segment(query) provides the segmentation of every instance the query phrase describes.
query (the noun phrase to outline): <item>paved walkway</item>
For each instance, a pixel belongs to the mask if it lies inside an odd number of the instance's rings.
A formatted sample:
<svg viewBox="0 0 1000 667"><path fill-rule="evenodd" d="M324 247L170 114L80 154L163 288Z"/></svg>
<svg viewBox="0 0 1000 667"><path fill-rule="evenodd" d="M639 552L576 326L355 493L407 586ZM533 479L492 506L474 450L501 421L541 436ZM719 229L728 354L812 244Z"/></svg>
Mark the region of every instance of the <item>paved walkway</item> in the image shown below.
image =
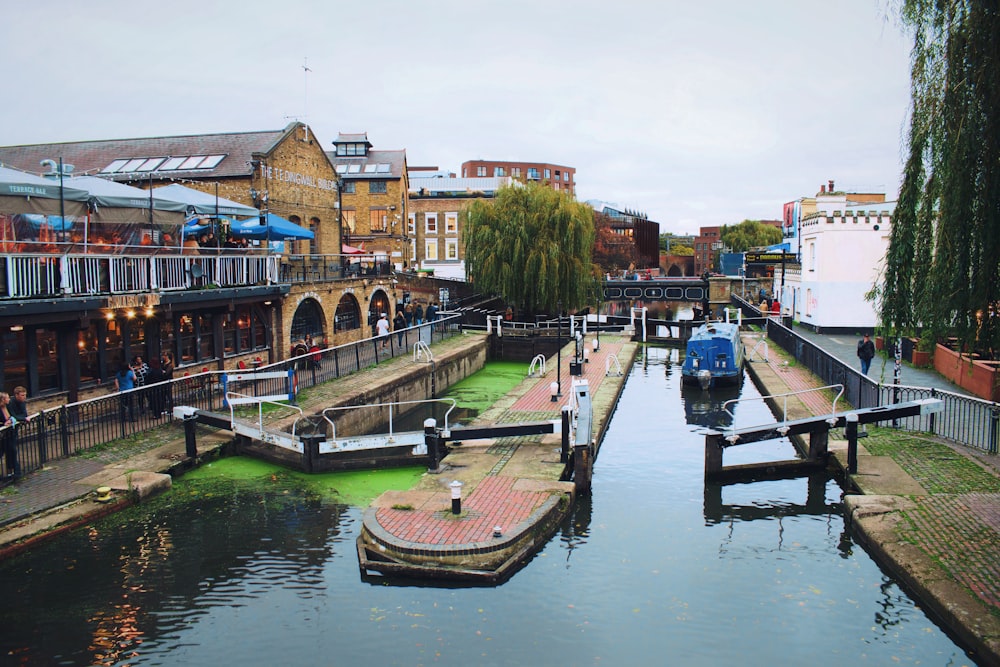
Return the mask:
<svg viewBox="0 0 1000 667"><path fill-rule="evenodd" d="M400 553L434 554L443 556L474 552L489 552L491 545L501 549L517 535L531 528L529 519L554 496L561 496L571 492L573 484L558 481L564 467L559 458L560 435L506 437L463 442L445 458L445 472L431 478L425 486L411 491L388 492L374 502L374 508L365 513L365 526L384 544L390 544ZM560 354L547 360L545 376L527 378L504 398L476 419L475 424L528 422L560 418L562 405L569 403L573 379L586 379L595 408L595 434L605 425L624 377L616 374L608 378L605 369L609 358L624 353L631 354L635 346L620 337L603 336L599 350L590 352L590 362L582 364L582 376L569 376L573 344L566 345ZM450 485L453 480L462 482L462 514L457 518L451 511ZM550 386L553 382L561 384L562 397L553 402ZM557 370L557 356L562 360Z"/></svg>
<svg viewBox="0 0 1000 667"><path fill-rule="evenodd" d="M877 559L915 590L922 603L932 609L966 646L973 647L982 664L1000 664L1000 492L983 492L1000 489L1000 457L917 434L909 446L884 446L902 438L891 434L859 441L858 473L851 478L863 494L845 496L848 514L856 534ZM763 377L767 393L774 394L820 386L820 381L801 365L785 362L788 357L772 347L768 362L752 361L753 370ZM840 335L816 334L796 329L802 336L845 362L853 361L856 338ZM933 371L902 364L901 384L924 386L968 394ZM831 409L830 392L812 392L793 402L797 417L828 414ZM846 468L846 442L831 433L831 449L842 468ZM877 380L878 358L869 376ZM979 466L961 465L962 460L975 461ZM927 450L916 448L926 442Z"/></svg>

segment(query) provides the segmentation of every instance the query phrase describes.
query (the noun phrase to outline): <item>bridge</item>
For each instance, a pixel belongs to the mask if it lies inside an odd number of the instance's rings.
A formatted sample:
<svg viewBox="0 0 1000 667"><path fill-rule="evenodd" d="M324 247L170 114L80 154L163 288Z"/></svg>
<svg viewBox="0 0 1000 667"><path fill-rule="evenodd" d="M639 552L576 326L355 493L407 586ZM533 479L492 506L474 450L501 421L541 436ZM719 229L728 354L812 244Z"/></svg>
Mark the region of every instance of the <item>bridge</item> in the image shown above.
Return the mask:
<svg viewBox="0 0 1000 667"><path fill-rule="evenodd" d="M699 277L659 277L646 280L634 280L614 279L605 281L603 285L603 299L607 301L628 300L694 302L706 302L709 297L709 282Z"/></svg>

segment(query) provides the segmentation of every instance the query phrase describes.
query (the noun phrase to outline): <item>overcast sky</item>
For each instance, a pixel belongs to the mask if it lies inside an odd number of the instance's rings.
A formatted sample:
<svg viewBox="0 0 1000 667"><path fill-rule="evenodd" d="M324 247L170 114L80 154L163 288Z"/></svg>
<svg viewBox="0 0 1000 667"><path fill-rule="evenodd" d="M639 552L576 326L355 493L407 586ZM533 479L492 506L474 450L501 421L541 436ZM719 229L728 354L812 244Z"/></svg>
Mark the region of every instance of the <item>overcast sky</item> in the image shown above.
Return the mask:
<svg viewBox="0 0 1000 667"><path fill-rule="evenodd" d="M781 203L812 194L832 178L840 189L883 192L896 199L908 106L909 42L884 0L502 0L323 0L272 2L249 0L175 0L154 4L107 0L54 0L19 4L6 9L0 28L7 95L0 111L0 145L280 129L296 118L309 124L327 150L339 132L365 132L376 149L406 149L409 166L433 165L458 173L462 161L476 158L549 162L576 168L579 200L599 199L647 213L665 232L694 233L702 226L781 217Z"/></svg>

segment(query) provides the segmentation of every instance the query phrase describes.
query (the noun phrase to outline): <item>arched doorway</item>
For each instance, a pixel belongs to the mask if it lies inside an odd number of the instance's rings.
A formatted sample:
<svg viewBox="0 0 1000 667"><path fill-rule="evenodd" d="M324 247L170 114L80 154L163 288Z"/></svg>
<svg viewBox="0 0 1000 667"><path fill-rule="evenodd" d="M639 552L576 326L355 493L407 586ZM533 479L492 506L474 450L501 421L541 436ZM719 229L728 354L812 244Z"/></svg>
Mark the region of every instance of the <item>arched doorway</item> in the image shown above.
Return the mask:
<svg viewBox="0 0 1000 667"><path fill-rule="evenodd" d="M333 325L334 333L346 331L355 330L362 326L361 315L361 308L354 294L346 293L341 298L337 306Z"/></svg>
<svg viewBox="0 0 1000 667"><path fill-rule="evenodd" d="M290 329L290 348L294 356L296 348L305 348L299 354L312 347L306 343L307 338L319 342L325 340L324 318L322 308L316 300L311 298L301 301L293 317Z"/></svg>
<svg viewBox="0 0 1000 667"><path fill-rule="evenodd" d="M671 264L667 273L667 277L683 277L683 273L681 269L675 264Z"/></svg>
<svg viewBox="0 0 1000 667"><path fill-rule="evenodd" d="M374 327L381 313L385 313L391 322L393 316L390 299L384 290L378 289L372 295L368 311L368 322L372 338L375 334Z"/></svg>

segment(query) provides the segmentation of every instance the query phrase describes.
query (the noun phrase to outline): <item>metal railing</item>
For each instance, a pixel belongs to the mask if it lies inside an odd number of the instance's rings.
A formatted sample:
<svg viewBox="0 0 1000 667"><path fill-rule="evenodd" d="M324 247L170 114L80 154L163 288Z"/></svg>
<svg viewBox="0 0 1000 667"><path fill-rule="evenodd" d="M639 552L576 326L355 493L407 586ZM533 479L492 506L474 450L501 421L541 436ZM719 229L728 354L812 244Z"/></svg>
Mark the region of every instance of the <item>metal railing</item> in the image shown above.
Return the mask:
<svg viewBox="0 0 1000 667"><path fill-rule="evenodd" d="M391 266L374 255L291 255L222 248L202 252L127 254L72 253L49 253L19 254L0 257L0 273L5 279L0 298L21 299L60 296L67 297L159 291L175 291L212 286L219 287L234 287L293 282L323 282L372 276L385 276L391 274Z"/></svg>
<svg viewBox="0 0 1000 667"><path fill-rule="evenodd" d="M190 373L165 382L101 396L39 412L14 426L11 435L0 430L0 437L15 437L19 463L23 475L41 469L47 462L115 444L120 441L131 450L158 445L157 439L140 437L145 433L174 420L172 410L174 406L184 405L207 411L226 411L222 374L253 373L250 369ZM298 391L340 378L397 357L407 355L417 342L430 345L462 332L461 316L455 315L390 333L387 337L376 337L308 353L253 370L260 371L295 371L294 378ZM288 376L248 381L239 385L242 393L255 396L266 396L287 392ZM0 458L0 475L12 473L4 456Z"/></svg>
<svg viewBox="0 0 1000 667"><path fill-rule="evenodd" d="M957 443L993 454L997 453L1000 440L1000 404L939 389L933 388L877 383L833 356L813 343L802 338L776 318L769 318L767 322L767 336L794 357L797 363L801 364L827 384L842 384L845 389L845 400L858 409L898 404L923 398L935 398L944 401L943 413L917 416L894 420L893 425L904 430L931 433Z"/></svg>

